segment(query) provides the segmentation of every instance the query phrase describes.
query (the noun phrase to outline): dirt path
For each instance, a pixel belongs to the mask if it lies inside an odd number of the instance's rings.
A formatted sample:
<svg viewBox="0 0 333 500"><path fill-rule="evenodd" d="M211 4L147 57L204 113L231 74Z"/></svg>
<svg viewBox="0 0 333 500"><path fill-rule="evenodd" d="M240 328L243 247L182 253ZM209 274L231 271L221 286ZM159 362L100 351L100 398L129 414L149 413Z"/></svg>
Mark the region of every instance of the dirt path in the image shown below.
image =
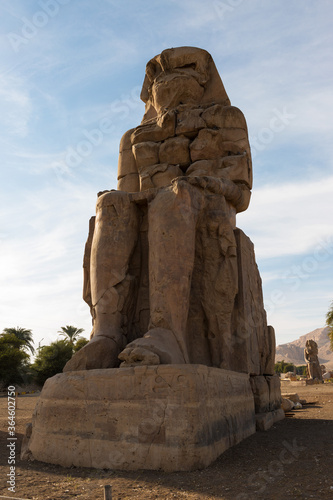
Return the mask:
<svg viewBox="0 0 333 500"><path fill-rule="evenodd" d="M77 468L68 469L39 462L22 462L17 454L16 461L16 489L14 494L8 491L7 481L9 472L7 438L7 399L0 398L0 500L4 497L37 500L68 500L73 498L95 500L103 500L103 485L112 484L113 500L138 499L214 499L237 500L309 499L324 500L333 499L333 385L326 385L292 388L291 392L296 392L310 403L302 409L291 413L289 417L278 423L267 432L257 433L227 451L206 470L183 473L166 473L154 471L124 472ZM26 423L31 422L31 415L36 403L36 397L19 397L16 417L17 445L16 449L19 450Z"/></svg>

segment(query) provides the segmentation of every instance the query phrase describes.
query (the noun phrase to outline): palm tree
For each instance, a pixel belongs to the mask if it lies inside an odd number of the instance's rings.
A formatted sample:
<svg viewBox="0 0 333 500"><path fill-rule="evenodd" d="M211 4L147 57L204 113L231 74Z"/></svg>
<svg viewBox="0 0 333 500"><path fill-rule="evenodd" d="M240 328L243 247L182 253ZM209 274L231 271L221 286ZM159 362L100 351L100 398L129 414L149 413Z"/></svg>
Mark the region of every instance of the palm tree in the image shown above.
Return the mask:
<svg viewBox="0 0 333 500"><path fill-rule="evenodd" d="M329 328L330 329L328 335L328 336L330 340L330 345L332 352L333 350L333 300L330 307L330 308L326 315L326 324Z"/></svg>
<svg viewBox="0 0 333 500"><path fill-rule="evenodd" d="M61 327L61 331L57 332L66 337L68 337L66 339L71 346L74 346L74 342L78 339L79 335L84 331L84 329L75 327L70 325L66 325L65 327Z"/></svg>
<svg viewBox="0 0 333 500"><path fill-rule="evenodd" d="M24 348L28 348L31 352L33 355L35 351L35 350L33 346L32 331L29 329L19 327L13 328L15 327L11 328L6 328L3 330L3 334L13 334L18 338L23 341L24 341Z"/></svg>

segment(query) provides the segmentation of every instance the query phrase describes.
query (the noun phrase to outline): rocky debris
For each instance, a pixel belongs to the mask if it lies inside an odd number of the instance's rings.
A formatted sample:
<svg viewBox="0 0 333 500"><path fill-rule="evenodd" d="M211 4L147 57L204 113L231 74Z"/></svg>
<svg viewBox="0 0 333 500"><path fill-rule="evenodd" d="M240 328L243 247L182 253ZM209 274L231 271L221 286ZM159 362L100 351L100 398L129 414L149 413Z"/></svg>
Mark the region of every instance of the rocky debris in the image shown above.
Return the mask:
<svg viewBox="0 0 333 500"><path fill-rule="evenodd" d="M282 391L282 398L288 399L295 403L299 403L300 401L299 395L296 393L283 393Z"/></svg>
<svg viewBox="0 0 333 500"><path fill-rule="evenodd" d="M281 406L284 412L286 413L290 411L294 408L295 405L294 402L287 398L282 398Z"/></svg>

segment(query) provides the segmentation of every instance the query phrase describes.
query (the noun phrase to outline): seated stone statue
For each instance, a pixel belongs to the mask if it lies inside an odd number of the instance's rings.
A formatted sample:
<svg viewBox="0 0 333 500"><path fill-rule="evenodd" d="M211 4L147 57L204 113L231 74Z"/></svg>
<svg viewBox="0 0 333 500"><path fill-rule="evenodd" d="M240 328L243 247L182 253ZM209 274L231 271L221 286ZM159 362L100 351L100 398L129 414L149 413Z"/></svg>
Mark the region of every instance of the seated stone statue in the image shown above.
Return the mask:
<svg viewBox="0 0 333 500"><path fill-rule="evenodd" d="M84 298L90 307L93 320L93 328L90 342L67 363L64 371L115 367L139 364L196 363L231 369L234 304L239 282L235 233L235 214L248 208L252 183L252 163L246 123L241 111L231 105L211 56L205 50L189 47L166 49L147 64L141 97L147 106L141 125L126 132L121 140L118 171L118 189L99 193L95 218L91 219L84 260Z"/></svg>
<svg viewBox="0 0 333 500"><path fill-rule="evenodd" d="M323 380L322 376L322 372L318 357L318 348L317 343L313 340L306 340L306 346L304 350L304 357L307 364L307 379L314 379Z"/></svg>

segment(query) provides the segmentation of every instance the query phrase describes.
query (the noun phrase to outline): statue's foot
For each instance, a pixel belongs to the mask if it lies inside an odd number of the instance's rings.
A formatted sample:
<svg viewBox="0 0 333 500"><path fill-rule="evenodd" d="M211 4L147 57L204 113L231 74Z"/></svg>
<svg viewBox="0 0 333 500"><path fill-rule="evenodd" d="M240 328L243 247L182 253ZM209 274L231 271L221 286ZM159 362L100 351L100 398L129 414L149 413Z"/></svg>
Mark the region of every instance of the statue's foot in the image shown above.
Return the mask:
<svg viewBox="0 0 333 500"><path fill-rule="evenodd" d="M103 336L95 336L67 362L62 372L97 369L110 368L119 367L118 353L119 355L120 350L116 342L111 338Z"/></svg>
<svg viewBox="0 0 333 500"><path fill-rule="evenodd" d="M120 363L120 367L126 366L143 365L156 365L160 364L160 357L155 353L146 348L136 344L135 341L127 345L127 347L119 354L119 359L124 362Z"/></svg>
<svg viewBox="0 0 333 500"><path fill-rule="evenodd" d="M177 364L182 364L186 362L173 332L169 330L160 328L156 328L151 330L142 337L137 339L126 346L126 347L118 356L122 362L120 367L139 365Z"/></svg>

